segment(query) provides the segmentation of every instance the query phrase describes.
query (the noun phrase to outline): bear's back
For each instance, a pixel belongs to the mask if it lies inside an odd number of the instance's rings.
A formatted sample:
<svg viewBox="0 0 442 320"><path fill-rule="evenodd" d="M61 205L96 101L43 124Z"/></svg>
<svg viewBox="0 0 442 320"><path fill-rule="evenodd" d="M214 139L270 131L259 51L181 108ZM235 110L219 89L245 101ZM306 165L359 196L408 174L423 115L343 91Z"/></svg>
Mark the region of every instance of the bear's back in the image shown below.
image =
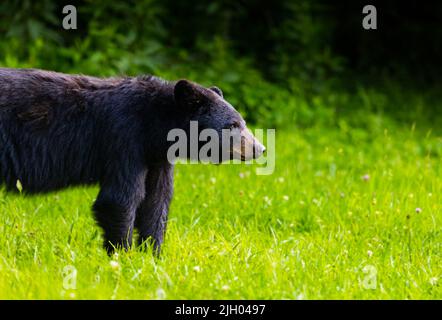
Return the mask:
<svg viewBox="0 0 442 320"><path fill-rule="evenodd" d="M35 69L20 69L0 68L0 107L7 104L6 98L13 98L20 95L22 99L27 95L31 97L49 88L55 93L71 90L89 90L112 89L124 82L128 78L101 78L79 75L70 75L51 71L47 71Z"/></svg>
<svg viewBox="0 0 442 320"><path fill-rule="evenodd" d="M86 95L116 89L128 78L110 78L104 79L87 76L69 75L55 72L32 69L14 69L0 68L0 181L13 188L17 179L21 180L24 187L29 191L34 191L55 189L71 184L94 183L101 174L100 164L104 162L103 155L94 150L103 145L102 141L98 142L98 131L104 132L104 124L100 123L98 113L87 107L92 103L85 101Z"/></svg>
<svg viewBox="0 0 442 320"><path fill-rule="evenodd" d="M27 192L50 191L70 185L96 183L110 171L110 159L114 162L119 158L144 156L145 137L154 137L163 136L158 130L165 130L158 119L166 118L171 124L168 105L173 104L173 86L168 82L153 76L148 76L113 78L100 78L78 75L72 75L33 69L10 69L0 68L0 182L13 189L19 179ZM158 142L152 139L150 145Z"/></svg>

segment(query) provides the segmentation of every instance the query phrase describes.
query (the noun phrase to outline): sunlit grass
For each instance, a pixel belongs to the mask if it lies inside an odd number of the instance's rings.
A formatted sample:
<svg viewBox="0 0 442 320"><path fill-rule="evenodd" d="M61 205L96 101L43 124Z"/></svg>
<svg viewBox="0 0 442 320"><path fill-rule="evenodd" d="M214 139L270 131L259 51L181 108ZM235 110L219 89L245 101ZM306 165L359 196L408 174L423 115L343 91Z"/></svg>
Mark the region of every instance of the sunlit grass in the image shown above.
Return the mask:
<svg viewBox="0 0 442 320"><path fill-rule="evenodd" d="M387 127L377 132L367 132L352 128L340 129L317 128L277 131L277 156L275 173L268 176L256 176L254 166L179 165L176 169L175 193L162 257L156 261L150 253L134 250L109 258L101 247L102 238L89 209L97 193L98 188L78 188L47 195L30 197L0 192L0 298L75 299L211 299L429 299L442 299L442 171L441 166L442 138L422 131L403 128L395 131ZM74 268L77 272L75 287L66 273Z"/></svg>

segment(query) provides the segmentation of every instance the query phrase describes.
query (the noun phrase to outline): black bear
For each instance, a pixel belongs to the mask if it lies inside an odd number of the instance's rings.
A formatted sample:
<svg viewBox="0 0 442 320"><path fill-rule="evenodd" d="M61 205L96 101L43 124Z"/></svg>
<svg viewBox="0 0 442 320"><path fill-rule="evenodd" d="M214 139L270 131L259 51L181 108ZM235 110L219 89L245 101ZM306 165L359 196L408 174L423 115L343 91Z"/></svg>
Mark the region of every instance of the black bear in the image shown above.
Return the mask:
<svg viewBox="0 0 442 320"><path fill-rule="evenodd" d="M241 136L241 150L230 150L233 158L248 159L258 157L265 149L248 131L241 116L223 97L221 90L215 87L207 88L187 80L167 81L151 76L111 78L106 79L31 69L14 69L0 68L0 181L8 190L15 189L18 179L26 193L47 192L74 185L99 183L100 190L93 207L96 219L104 232L104 246L110 254L116 247L127 248L132 244L132 232L135 227L139 233L139 243L149 242L158 254L163 240L173 188L173 163L167 159L167 152L172 143L167 138L169 130L179 128L188 133L190 121L198 121L199 129L210 128L219 132L223 129L238 129ZM252 154L245 154L244 145L253 145Z"/></svg>

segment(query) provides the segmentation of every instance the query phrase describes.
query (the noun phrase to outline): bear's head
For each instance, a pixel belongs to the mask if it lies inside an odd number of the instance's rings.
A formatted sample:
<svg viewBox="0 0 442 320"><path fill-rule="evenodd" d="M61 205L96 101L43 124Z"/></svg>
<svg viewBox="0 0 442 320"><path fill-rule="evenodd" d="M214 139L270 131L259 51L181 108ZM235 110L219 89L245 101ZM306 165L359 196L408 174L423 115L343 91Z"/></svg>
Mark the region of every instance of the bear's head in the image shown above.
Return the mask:
<svg viewBox="0 0 442 320"><path fill-rule="evenodd" d="M218 163L223 161L235 159L245 161L260 157L265 151L265 147L257 140L246 126L245 122L241 115L235 110L233 106L224 99L222 91L216 87L207 88L187 80L181 80L175 83L174 92L174 97L177 107L186 114L189 125L185 131L190 134L189 149L192 150L191 143L196 143L199 152L203 148L206 143L218 138L217 144L218 148L217 159L211 158L211 162ZM192 141L192 125L197 126L193 131L197 130L199 139L196 141ZM191 155L187 158L196 158ZM196 160L201 160L201 152L199 158Z"/></svg>

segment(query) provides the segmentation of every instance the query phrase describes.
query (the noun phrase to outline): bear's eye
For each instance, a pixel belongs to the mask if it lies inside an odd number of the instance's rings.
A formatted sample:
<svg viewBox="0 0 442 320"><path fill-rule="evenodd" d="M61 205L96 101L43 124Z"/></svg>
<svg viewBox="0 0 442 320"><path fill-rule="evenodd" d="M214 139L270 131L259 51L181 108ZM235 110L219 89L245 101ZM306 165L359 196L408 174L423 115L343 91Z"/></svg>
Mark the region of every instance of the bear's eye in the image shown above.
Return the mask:
<svg viewBox="0 0 442 320"><path fill-rule="evenodd" d="M240 128L238 127L240 126L238 122L235 122L227 126L227 129L232 130L236 128Z"/></svg>

